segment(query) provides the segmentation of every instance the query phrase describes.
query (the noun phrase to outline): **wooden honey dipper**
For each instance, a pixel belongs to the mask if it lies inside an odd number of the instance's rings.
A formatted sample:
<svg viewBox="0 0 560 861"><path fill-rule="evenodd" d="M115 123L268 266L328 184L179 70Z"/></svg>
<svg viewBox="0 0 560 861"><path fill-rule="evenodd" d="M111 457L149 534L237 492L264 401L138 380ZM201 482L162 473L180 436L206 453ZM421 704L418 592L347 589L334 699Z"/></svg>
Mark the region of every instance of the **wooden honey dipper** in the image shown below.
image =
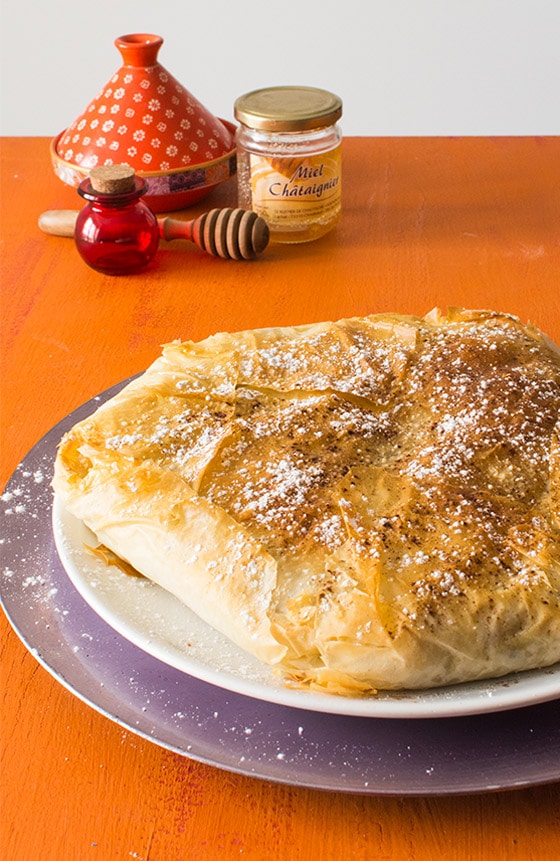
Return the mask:
<svg viewBox="0 0 560 861"><path fill-rule="evenodd" d="M225 208L211 210L190 221L185 221L167 216L158 218L160 237L165 240L184 239L191 241L209 254L226 259L241 260L253 259L264 251L269 241L269 229L265 220L254 212L241 209ZM40 215L38 222L40 229L47 234L69 237L73 237L78 210L48 210Z"/></svg>

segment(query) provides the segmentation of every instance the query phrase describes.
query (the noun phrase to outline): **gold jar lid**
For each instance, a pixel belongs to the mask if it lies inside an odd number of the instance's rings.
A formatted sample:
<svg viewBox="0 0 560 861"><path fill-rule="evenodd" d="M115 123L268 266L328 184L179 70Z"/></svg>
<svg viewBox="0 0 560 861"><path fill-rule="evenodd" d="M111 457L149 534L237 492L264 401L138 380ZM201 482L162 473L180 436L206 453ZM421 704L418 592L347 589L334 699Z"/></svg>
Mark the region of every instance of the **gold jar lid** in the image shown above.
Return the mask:
<svg viewBox="0 0 560 861"><path fill-rule="evenodd" d="M301 131L319 128L334 124L342 116L342 101L337 95L321 89L302 86L279 86L252 91L239 97L234 104L234 115L237 120L250 128L271 131Z"/></svg>

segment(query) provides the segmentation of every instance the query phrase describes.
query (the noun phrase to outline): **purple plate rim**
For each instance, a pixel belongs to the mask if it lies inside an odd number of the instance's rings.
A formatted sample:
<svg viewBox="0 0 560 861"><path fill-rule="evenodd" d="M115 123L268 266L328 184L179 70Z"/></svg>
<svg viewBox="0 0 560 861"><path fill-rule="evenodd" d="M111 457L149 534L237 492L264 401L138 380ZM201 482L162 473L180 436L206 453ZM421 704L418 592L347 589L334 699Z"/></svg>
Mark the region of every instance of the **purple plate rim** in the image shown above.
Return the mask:
<svg viewBox="0 0 560 861"><path fill-rule="evenodd" d="M1 496L5 527L0 534L3 561L0 578L0 602L15 633L43 668L75 696L125 730L183 756L220 769L277 783L321 790L368 795L456 795L505 790L547 784L560 780L560 699L512 710L457 717L403 719L334 715L270 703L218 688L171 668L123 638L94 613L72 585L57 555L51 525L52 493L50 482L56 447L64 432L127 384L127 379L81 405L44 435L17 466Z"/></svg>

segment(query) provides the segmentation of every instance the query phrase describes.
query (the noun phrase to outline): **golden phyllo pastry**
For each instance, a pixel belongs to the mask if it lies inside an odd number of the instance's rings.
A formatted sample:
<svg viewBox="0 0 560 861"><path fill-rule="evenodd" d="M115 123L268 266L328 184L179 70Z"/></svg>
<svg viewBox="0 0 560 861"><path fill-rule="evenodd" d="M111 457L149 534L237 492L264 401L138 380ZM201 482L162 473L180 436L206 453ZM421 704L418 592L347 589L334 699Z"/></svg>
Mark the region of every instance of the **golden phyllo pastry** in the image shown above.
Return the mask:
<svg viewBox="0 0 560 861"><path fill-rule="evenodd" d="M551 665L560 660L560 353L540 332L503 313L452 309L444 316L435 310L424 318L379 315L304 326L215 335L200 343L170 343L150 368L63 437L57 456L53 486L62 503L96 534L98 541L145 576L170 591L213 627L282 674L286 681L349 695L379 689L427 688Z"/></svg>

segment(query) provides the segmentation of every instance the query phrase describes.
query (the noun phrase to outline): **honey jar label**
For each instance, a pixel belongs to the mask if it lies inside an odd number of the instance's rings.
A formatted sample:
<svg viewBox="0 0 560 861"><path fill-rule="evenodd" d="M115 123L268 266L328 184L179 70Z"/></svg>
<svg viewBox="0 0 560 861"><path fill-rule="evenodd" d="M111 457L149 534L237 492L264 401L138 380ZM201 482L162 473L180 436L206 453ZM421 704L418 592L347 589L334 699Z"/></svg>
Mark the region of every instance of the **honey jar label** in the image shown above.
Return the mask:
<svg viewBox="0 0 560 861"><path fill-rule="evenodd" d="M297 228L318 221L324 223L339 218L341 196L341 147L339 146L325 153L294 157L287 156L267 157L250 154L251 175L252 208L269 223L271 228L287 229L292 227Z"/></svg>

